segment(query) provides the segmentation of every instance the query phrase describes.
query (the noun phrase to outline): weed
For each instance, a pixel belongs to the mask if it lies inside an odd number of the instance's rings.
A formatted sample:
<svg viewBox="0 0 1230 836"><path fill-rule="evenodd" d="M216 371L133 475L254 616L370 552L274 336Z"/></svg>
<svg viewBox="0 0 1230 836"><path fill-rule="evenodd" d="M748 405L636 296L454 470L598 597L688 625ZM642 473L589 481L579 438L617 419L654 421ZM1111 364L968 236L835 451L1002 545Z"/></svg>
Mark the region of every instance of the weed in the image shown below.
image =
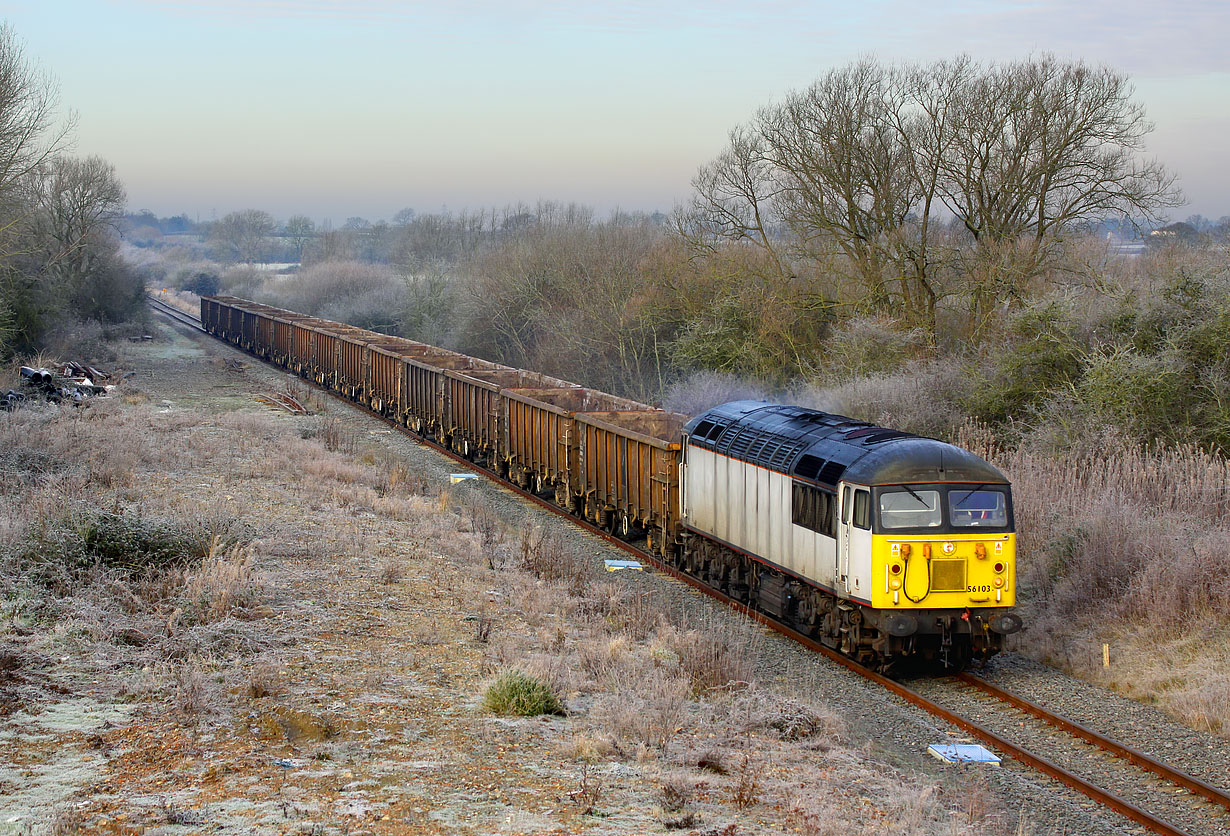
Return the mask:
<svg viewBox="0 0 1230 836"><path fill-rule="evenodd" d="M734 774L735 781L731 789L731 799L738 809L746 809L759 801L761 789L761 779L758 768L747 753L742 753L741 762L737 770Z"/></svg>
<svg viewBox="0 0 1230 836"><path fill-rule="evenodd" d="M527 526L523 529L519 547L520 567L543 581L562 584L572 596L580 596L589 584L590 573L584 561L568 550L558 535L544 531L541 527Z"/></svg>
<svg viewBox="0 0 1230 836"><path fill-rule="evenodd" d="M643 673L635 679L621 678L613 682L613 689L598 700L592 712L593 719L605 725L612 736L659 751L664 751L672 737L680 730L680 722L686 709L690 687L688 681L671 672L655 668Z"/></svg>
<svg viewBox="0 0 1230 836"><path fill-rule="evenodd" d="M249 675L245 690L248 697L252 699L260 699L279 696L284 690L282 675L283 670L280 666L267 662L260 662L254 667Z"/></svg>
<svg viewBox="0 0 1230 836"><path fill-rule="evenodd" d="M186 718L194 720L213 713L215 700L217 695L213 684L197 662L193 660L177 667L174 673L174 689L173 706L177 713Z"/></svg>
<svg viewBox="0 0 1230 836"><path fill-rule="evenodd" d="M261 585L255 577L255 559L250 549L245 548L226 554L211 554L195 569L189 572L184 590L185 613L195 623L208 623L220 620L234 613L254 608L260 599Z"/></svg>
<svg viewBox="0 0 1230 836"><path fill-rule="evenodd" d="M477 642L484 643L488 643L495 621L485 609L475 617L475 626L474 637Z"/></svg>
<svg viewBox="0 0 1230 836"><path fill-rule="evenodd" d="M702 753L697 760L697 767L702 770L724 775L728 773L729 769L727 765L727 753L723 751L714 749L709 749Z"/></svg>
<svg viewBox="0 0 1230 836"><path fill-rule="evenodd" d="M563 715L565 711L563 705L559 699L545 683L516 669L511 669L503 672L484 694L483 705L495 714L520 716Z"/></svg>
<svg viewBox="0 0 1230 836"><path fill-rule="evenodd" d="M398 555L387 555L380 562L377 573L377 580L384 585L391 585L399 582L405 577L406 569L404 562Z"/></svg>
<svg viewBox="0 0 1230 836"><path fill-rule="evenodd" d="M686 811L674 816L663 816L661 819L663 826L666 830L675 830L690 829L698 826L701 822L700 816L693 811Z"/></svg>
<svg viewBox="0 0 1230 836"><path fill-rule="evenodd" d="M674 656L681 673L687 677L692 693L697 694L720 688L741 688L746 686L753 676L752 654L749 646L753 634L745 628L733 630L720 630L709 627L681 630L664 622L658 629L658 647Z"/></svg>
<svg viewBox="0 0 1230 836"><path fill-rule="evenodd" d="M602 760L606 760L622 755L619 749L609 738L582 733L578 733L559 748L563 756L573 760L592 763Z"/></svg>
<svg viewBox="0 0 1230 836"><path fill-rule="evenodd" d="M580 784L577 790L570 792L567 797L577 806L581 815L595 815L603 787L601 782L591 776L589 763L583 762L581 767Z"/></svg>
<svg viewBox="0 0 1230 836"><path fill-rule="evenodd" d="M322 416L313 427L307 429L301 434L305 438L318 438L328 452L341 453L352 457L357 449L357 439L354 433L346 430L343 424L338 418L331 416Z"/></svg>
<svg viewBox="0 0 1230 836"><path fill-rule="evenodd" d="M664 811L671 812L678 812L691 802L695 794L695 781L689 776L684 773L670 773L662 778L658 788L658 801Z"/></svg>

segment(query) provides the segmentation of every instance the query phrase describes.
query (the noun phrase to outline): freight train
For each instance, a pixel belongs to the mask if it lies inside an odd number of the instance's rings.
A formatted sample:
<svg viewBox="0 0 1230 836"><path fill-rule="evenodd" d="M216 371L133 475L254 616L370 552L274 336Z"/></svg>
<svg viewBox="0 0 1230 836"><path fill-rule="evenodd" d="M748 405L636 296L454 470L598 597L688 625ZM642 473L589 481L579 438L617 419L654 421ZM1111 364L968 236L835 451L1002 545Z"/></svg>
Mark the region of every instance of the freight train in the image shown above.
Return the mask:
<svg viewBox="0 0 1230 836"><path fill-rule="evenodd" d="M911 660L955 670L1000 651L1004 638L1022 627L1015 605L1016 549L1010 484L994 466L960 447L816 410L757 401L730 402L691 418L544 375L467 356L456 352L227 296L206 296L201 299L201 322L208 333L343 395L624 539L641 541L649 553L721 592L869 666L884 671Z"/></svg>

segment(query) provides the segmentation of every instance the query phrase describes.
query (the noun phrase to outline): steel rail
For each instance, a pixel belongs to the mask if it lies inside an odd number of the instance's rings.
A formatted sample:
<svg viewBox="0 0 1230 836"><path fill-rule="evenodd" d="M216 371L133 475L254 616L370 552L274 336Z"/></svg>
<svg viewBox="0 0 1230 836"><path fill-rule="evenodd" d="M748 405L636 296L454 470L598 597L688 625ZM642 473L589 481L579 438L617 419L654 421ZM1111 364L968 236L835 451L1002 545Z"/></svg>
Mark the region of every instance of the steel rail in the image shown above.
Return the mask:
<svg viewBox="0 0 1230 836"><path fill-rule="evenodd" d="M1034 703L967 672L956 675L958 680L1066 732L1146 770L1153 772L1166 780L1224 807L1230 810L1230 793L1158 761L1147 755L1107 737L1087 727L1056 714Z"/></svg>
<svg viewBox="0 0 1230 836"><path fill-rule="evenodd" d="M147 300L155 310L179 322L202 332L206 331L205 330L199 318L192 315L156 298L152 295L147 294Z"/></svg>
<svg viewBox="0 0 1230 836"><path fill-rule="evenodd" d="M1192 836L1185 831L1158 818L1125 800L1087 781L1046 758L1034 754L989 730L948 710L906 687L865 667L786 625L779 622L687 574L654 555L577 516L561 506L498 476L495 472L455 453L386 416L364 409L364 413L384 421L418 443L435 451L460 464L492 477L494 483L564 518L613 545L649 563L662 572L691 586L754 620L819 653L880 686L909 703L963 730L1012 758L1078 791L1102 805L1162 836ZM363 407L342 394L306 378L301 379L348 405ZM293 373L268 359L257 358L278 370Z"/></svg>

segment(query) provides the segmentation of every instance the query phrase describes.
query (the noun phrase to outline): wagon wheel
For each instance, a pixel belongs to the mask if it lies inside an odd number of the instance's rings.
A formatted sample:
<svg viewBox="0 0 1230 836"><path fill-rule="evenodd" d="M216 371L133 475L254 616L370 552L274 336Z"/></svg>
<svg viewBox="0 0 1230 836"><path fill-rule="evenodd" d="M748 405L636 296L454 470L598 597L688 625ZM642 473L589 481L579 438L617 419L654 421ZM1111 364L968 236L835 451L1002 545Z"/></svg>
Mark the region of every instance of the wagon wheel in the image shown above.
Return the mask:
<svg viewBox="0 0 1230 836"><path fill-rule="evenodd" d="M630 536L632 527L629 515L624 511L620 511L616 513L614 528L615 526L615 534L621 538L627 540Z"/></svg>

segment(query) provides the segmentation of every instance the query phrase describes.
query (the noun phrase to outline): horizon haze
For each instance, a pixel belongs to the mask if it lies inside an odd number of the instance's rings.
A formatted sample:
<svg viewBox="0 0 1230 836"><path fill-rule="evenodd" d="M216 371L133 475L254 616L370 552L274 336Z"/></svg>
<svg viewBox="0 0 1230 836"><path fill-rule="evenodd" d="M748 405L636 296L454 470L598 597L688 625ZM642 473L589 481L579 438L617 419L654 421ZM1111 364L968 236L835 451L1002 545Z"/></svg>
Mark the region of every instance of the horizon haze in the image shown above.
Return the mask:
<svg viewBox="0 0 1230 836"><path fill-rule="evenodd" d="M774 2L761 5L685 2L658 8L643 2L603 2L580 8L520 0L499 4L308 0L297 2L221 0L6 2L4 16L25 45L27 56L59 79L63 109L78 113L75 155L99 155L113 163L128 191L129 210L209 220L241 208L261 208L281 218L298 213L339 224L349 217L390 218L403 207L428 212L554 200L610 209L666 211L689 196L691 176L725 146L728 131L769 103L864 54L890 61L927 61L967 53L979 60L1011 60L1043 52L1112 66L1129 74L1155 128L1146 149L1177 174L1190 202L1172 217L1230 215L1230 173L1223 164L1225 135L1230 134L1230 65L1223 46L1230 29L1230 8L1216 2L1097 2L946 3L926 8L893 0L860 6Z"/></svg>

